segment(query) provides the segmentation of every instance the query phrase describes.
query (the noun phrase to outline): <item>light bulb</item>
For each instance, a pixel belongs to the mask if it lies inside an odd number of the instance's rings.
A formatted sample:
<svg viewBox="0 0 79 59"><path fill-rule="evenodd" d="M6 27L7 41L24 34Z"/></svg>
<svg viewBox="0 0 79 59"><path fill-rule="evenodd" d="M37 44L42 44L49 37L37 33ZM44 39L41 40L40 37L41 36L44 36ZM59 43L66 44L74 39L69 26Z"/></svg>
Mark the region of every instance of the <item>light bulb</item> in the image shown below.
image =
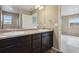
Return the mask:
<svg viewBox="0 0 79 59"><path fill-rule="evenodd" d="M38 6L35 6L35 9L40 8L40 5L36 5Z"/></svg>
<svg viewBox="0 0 79 59"><path fill-rule="evenodd" d="M39 10L43 9L43 6L41 6L40 5Z"/></svg>

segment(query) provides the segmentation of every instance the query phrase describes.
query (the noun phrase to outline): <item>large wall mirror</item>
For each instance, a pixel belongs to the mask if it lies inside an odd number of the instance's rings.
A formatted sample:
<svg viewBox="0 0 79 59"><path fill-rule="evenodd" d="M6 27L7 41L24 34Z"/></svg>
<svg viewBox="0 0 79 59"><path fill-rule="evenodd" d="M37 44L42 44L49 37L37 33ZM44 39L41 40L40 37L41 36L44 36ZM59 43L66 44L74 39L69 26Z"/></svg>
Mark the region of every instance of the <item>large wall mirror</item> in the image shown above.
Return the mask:
<svg viewBox="0 0 79 59"><path fill-rule="evenodd" d="M18 9L16 11L16 8L13 9L9 11L9 10L11 7L12 6L8 6L8 8L6 7L2 9L0 9L0 29L36 29L38 25L37 22L37 13L30 13L33 11L26 11Z"/></svg>
<svg viewBox="0 0 79 59"><path fill-rule="evenodd" d="M25 29L33 29L37 28L37 24L38 26L37 21L37 13L35 13L31 15L22 14L22 28Z"/></svg>

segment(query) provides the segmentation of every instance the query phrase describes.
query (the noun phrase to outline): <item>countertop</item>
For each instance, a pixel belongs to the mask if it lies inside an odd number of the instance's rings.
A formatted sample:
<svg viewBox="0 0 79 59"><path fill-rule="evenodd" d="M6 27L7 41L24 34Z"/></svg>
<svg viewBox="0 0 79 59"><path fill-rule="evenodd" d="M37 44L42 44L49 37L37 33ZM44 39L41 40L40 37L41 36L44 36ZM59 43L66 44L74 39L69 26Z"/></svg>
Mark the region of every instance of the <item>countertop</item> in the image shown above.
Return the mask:
<svg viewBox="0 0 79 59"><path fill-rule="evenodd" d="M27 35L29 35L33 34L46 32L52 31L54 30L44 29L40 29L36 30L32 30L20 31L14 31L10 32L0 33L0 40L3 39L15 37Z"/></svg>

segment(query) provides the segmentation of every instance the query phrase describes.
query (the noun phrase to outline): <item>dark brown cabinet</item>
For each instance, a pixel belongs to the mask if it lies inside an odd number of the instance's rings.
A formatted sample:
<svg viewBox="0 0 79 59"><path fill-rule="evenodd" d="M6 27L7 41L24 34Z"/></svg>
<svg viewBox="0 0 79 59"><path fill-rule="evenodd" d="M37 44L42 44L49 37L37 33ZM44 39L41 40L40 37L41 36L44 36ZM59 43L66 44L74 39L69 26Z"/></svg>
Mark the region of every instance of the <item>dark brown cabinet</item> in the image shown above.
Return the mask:
<svg viewBox="0 0 79 59"><path fill-rule="evenodd" d="M39 53L47 51L47 50L53 46L53 31L49 31L49 32L40 33L29 35L27 35L15 37L3 39L0 40L0 52L3 53Z"/></svg>
<svg viewBox="0 0 79 59"><path fill-rule="evenodd" d="M15 48L16 44L16 40L13 38L6 38L8 39L4 39L0 40L0 52L16 52L15 49L16 51L16 46Z"/></svg>
<svg viewBox="0 0 79 59"><path fill-rule="evenodd" d="M16 52L16 46L15 45L11 45L9 46L8 46L4 48L1 49L3 50L0 50L1 53L12 53Z"/></svg>
<svg viewBox="0 0 79 59"><path fill-rule="evenodd" d="M12 52L17 53L15 52L20 53L26 53L24 52L30 53L31 51L31 36L22 36L18 37L9 38L1 40L0 41L0 52L3 52L14 53Z"/></svg>
<svg viewBox="0 0 79 59"><path fill-rule="evenodd" d="M53 35L51 33L53 32L45 32L47 33L42 33L42 52L46 52L47 50L53 46L53 38L52 40Z"/></svg>
<svg viewBox="0 0 79 59"><path fill-rule="evenodd" d="M32 35L32 52L38 53L39 52L40 54L41 50L41 34L40 33L38 34Z"/></svg>
<svg viewBox="0 0 79 59"><path fill-rule="evenodd" d="M17 48L16 49L19 54L19 52L22 53L26 53L24 52L31 53L31 36L21 36L23 37L18 37L19 39L17 41L17 45L16 43Z"/></svg>

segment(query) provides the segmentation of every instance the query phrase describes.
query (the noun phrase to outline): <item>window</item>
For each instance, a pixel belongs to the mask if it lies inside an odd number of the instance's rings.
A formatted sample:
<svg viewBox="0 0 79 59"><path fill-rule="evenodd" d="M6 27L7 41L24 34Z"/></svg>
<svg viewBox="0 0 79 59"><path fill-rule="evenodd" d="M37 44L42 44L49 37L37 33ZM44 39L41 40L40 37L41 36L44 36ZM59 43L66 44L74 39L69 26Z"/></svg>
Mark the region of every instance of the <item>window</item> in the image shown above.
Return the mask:
<svg viewBox="0 0 79 59"><path fill-rule="evenodd" d="M70 18L69 23L79 23L79 18L74 18L76 19L71 19Z"/></svg>
<svg viewBox="0 0 79 59"><path fill-rule="evenodd" d="M78 27L79 25L79 16L73 16L69 18L69 22L70 28L71 26L74 27Z"/></svg>
<svg viewBox="0 0 79 59"><path fill-rule="evenodd" d="M4 22L4 24L12 24L12 16L3 15L5 16L3 16Z"/></svg>
<svg viewBox="0 0 79 59"><path fill-rule="evenodd" d="M32 18L32 23L35 24L36 24L36 17L34 15Z"/></svg>

